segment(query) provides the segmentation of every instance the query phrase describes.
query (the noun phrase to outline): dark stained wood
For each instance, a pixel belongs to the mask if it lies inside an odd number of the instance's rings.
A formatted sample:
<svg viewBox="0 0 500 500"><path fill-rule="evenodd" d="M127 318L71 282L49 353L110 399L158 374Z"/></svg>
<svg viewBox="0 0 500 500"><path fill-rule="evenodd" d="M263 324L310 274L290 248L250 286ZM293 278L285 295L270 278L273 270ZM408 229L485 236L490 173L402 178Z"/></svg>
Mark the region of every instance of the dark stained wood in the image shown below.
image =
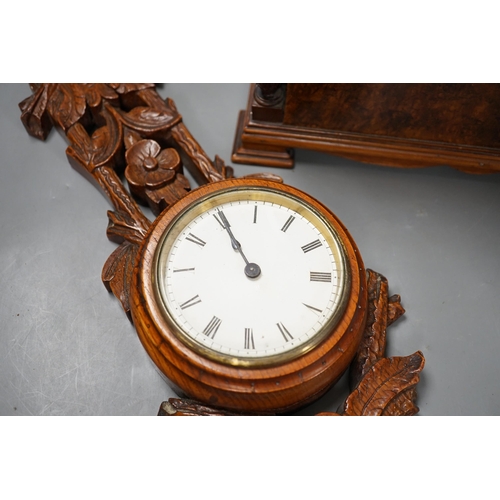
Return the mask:
<svg viewBox="0 0 500 500"><path fill-rule="evenodd" d="M290 162L277 164L272 154L266 161L266 151L270 148L301 148L312 149L362 161L400 167L418 167L446 165L471 173L486 173L500 171L500 84L287 84L283 119L279 123L262 117L256 118L253 113L255 86L251 87L248 107L238 126L232 158L234 162L278 166L290 166Z"/></svg>
<svg viewBox="0 0 500 500"><path fill-rule="evenodd" d="M272 122L281 122L284 117L284 112L285 94L286 88L285 84L267 84L257 83L254 90L252 106L252 116L254 120L258 120Z"/></svg>
<svg viewBox="0 0 500 500"><path fill-rule="evenodd" d="M285 168L291 168L294 164L294 155L293 150L286 147L282 147L274 146L257 142L253 143L251 138L246 137L245 144L241 141L247 115L245 111L241 111L239 115L238 124L233 146L232 162L238 163Z"/></svg>

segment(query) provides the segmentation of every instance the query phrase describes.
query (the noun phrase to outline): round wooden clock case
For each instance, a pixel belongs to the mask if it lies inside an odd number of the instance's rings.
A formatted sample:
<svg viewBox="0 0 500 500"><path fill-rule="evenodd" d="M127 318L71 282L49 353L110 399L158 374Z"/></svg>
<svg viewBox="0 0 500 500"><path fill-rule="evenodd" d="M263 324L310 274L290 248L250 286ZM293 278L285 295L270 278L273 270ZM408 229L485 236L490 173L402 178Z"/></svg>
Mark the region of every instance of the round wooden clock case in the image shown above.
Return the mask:
<svg viewBox="0 0 500 500"><path fill-rule="evenodd" d="M191 192L158 217L151 227L138 253L131 290L131 311L133 320L142 344L161 372L179 389L189 397L206 404L240 412L287 412L311 402L322 395L344 373L355 355L365 326L367 297L365 269L357 247L342 223L323 205L308 195L296 189L279 183L258 179L231 179L202 186ZM256 357L231 357L203 347L189 337L170 315L158 286L158 263L162 245L170 231L182 231L183 217L205 200L210 200L209 206L214 207L229 194L243 190L258 193L264 201L268 195L295 200L300 211L302 205L335 235L343 256L346 277L342 302L337 305L337 315L324 325L319 336L284 355ZM235 240L231 232L231 240L227 239L228 248ZM218 284L214 281L213 289L216 294ZM226 226L218 230L224 234Z"/></svg>

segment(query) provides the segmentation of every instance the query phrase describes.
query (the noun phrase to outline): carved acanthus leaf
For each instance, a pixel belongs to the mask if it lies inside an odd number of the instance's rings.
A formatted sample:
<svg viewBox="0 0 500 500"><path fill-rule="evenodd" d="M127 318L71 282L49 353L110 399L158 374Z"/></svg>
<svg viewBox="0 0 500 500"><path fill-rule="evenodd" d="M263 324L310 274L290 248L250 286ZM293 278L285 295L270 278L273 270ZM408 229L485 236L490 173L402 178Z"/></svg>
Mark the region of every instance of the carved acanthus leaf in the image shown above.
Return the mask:
<svg viewBox="0 0 500 500"><path fill-rule="evenodd" d="M353 389L374 363L384 357L386 346L386 328L401 316L405 311L400 302L401 299L399 295L394 295L388 299L388 283L386 278L382 275L368 268L366 272L368 296L367 313L367 320L365 329L355 357L350 368L350 385Z"/></svg>
<svg viewBox="0 0 500 500"><path fill-rule="evenodd" d="M243 178L250 179L258 179L276 182L280 183L284 183L282 177L276 174L268 172L264 172L266 173L259 173L251 174L244 176L243 177Z"/></svg>
<svg viewBox="0 0 500 500"><path fill-rule="evenodd" d="M227 411L210 407L189 399L170 398L168 401L164 401L160 406L158 416L234 416L238 414Z"/></svg>
<svg viewBox="0 0 500 500"><path fill-rule="evenodd" d="M399 397L416 386L419 380L419 375L424 366L425 361L422 353L418 351L412 355L404 357L383 358L373 365L354 391L350 394L345 403L343 414L351 416L371 416L382 415L389 406Z"/></svg>
<svg viewBox="0 0 500 500"><path fill-rule="evenodd" d="M138 244L142 243L150 224L146 223L147 219L136 220L130 216L130 215L120 211L107 211L109 222L107 230L107 235L110 240L117 243L121 243L126 240L132 243Z"/></svg>
<svg viewBox="0 0 500 500"><path fill-rule="evenodd" d="M41 140L45 140L52 128L52 123L47 108L49 98L57 84L42 84L34 89L34 94L22 101L19 105L22 112L21 119L28 133L32 136Z"/></svg>
<svg viewBox="0 0 500 500"><path fill-rule="evenodd" d="M398 395L384 410L383 415L396 416L411 416L417 414L419 410L415 403L416 399L416 388L412 388Z"/></svg>
<svg viewBox="0 0 500 500"><path fill-rule="evenodd" d="M388 313L387 326L389 326L405 313L405 310L401 304L401 299L400 295L396 294L390 297L388 303Z"/></svg>
<svg viewBox="0 0 500 500"><path fill-rule="evenodd" d="M54 122L65 132L72 126L77 123L84 114L86 109L86 97L80 93L74 85L66 84L56 84L53 92L51 98L48 103L48 110Z"/></svg>
<svg viewBox="0 0 500 500"><path fill-rule="evenodd" d="M101 278L108 292L112 292L120 301L123 308L129 319L131 319L130 306L130 291L132 280L132 274L139 246L126 240L113 252L107 260L103 268Z"/></svg>
<svg viewBox="0 0 500 500"><path fill-rule="evenodd" d="M148 83L135 83L137 84L129 83L109 83L108 85L112 88L119 94L125 94L131 92L142 90L149 88L154 88L156 84Z"/></svg>
<svg viewBox="0 0 500 500"><path fill-rule="evenodd" d="M147 135L153 133L170 129L176 124L181 121L181 116L168 108L163 108L161 110L149 107L137 107L128 113L120 112L121 119L125 125L131 129Z"/></svg>

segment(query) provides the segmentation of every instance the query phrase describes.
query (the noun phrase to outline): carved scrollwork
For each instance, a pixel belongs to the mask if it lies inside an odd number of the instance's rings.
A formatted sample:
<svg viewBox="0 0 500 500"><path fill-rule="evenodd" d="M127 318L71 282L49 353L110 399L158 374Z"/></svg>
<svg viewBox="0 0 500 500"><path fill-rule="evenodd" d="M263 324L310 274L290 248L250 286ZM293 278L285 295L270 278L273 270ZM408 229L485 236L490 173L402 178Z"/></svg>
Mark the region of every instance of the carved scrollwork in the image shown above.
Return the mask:
<svg viewBox="0 0 500 500"><path fill-rule="evenodd" d="M105 286L118 297L127 313L129 313L128 296L133 264L138 247L150 224L132 196L142 203L147 203L155 215L178 200L190 190L189 182L183 174L183 160L201 182L220 180L233 173L218 157L212 163L184 125L172 99L163 100L157 93L153 84L103 83L45 83L30 85L34 94L20 103L22 121L29 134L43 141L54 125L63 133L69 144L66 153L70 164L100 187L115 209L109 212L108 238L121 244L104 265L102 277ZM126 166L125 175L131 192L127 191L120 176Z"/></svg>

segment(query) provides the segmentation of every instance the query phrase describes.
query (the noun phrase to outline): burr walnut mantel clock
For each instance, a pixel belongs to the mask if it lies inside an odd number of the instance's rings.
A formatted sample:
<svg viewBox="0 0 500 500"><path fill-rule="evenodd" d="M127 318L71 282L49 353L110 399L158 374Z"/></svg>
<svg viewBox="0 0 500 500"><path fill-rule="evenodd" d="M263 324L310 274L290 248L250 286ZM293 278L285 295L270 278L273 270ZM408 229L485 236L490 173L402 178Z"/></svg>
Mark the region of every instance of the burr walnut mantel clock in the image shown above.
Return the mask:
<svg viewBox="0 0 500 500"><path fill-rule="evenodd" d="M500 171L500 140L498 134L498 118L500 110L500 85L496 83L398 84L301 83L273 84L266 83L251 85L246 111L240 112L232 158L232 162L279 167L292 167L294 162L293 148L306 148L375 164L402 167L419 167L446 165L469 173L491 173Z"/></svg>
<svg viewBox="0 0 500 500"><path fill-rule="evenodd" d="M23 123L30 134L43 140L55 125L69 141L67 155L71 164L97 184L105 193L115 209L109 212L108 237L119 244L104 266L102 276L105 286L118 298L135 327L142 344L156 365L187 399L171 399L161 404L159 415L210 415L287 413L319 398L349 367L352 391L338 413L345 415L410 415L417 412L415 390L425 360L420 352L404 357L385 358L386 327L404 313L399 296L388 297L387 279L365 267L355 243L345 227L327 207L300 190L283 184L278 176L257 174L238 180L218 156L211 162L185 126L172 100L163 100L151 84L32 84L33 95L20 104ZM201 186L192 191L182 172L186 166ZM152 224L144 215L135 200L150 207L157 217Z"/></svg>

